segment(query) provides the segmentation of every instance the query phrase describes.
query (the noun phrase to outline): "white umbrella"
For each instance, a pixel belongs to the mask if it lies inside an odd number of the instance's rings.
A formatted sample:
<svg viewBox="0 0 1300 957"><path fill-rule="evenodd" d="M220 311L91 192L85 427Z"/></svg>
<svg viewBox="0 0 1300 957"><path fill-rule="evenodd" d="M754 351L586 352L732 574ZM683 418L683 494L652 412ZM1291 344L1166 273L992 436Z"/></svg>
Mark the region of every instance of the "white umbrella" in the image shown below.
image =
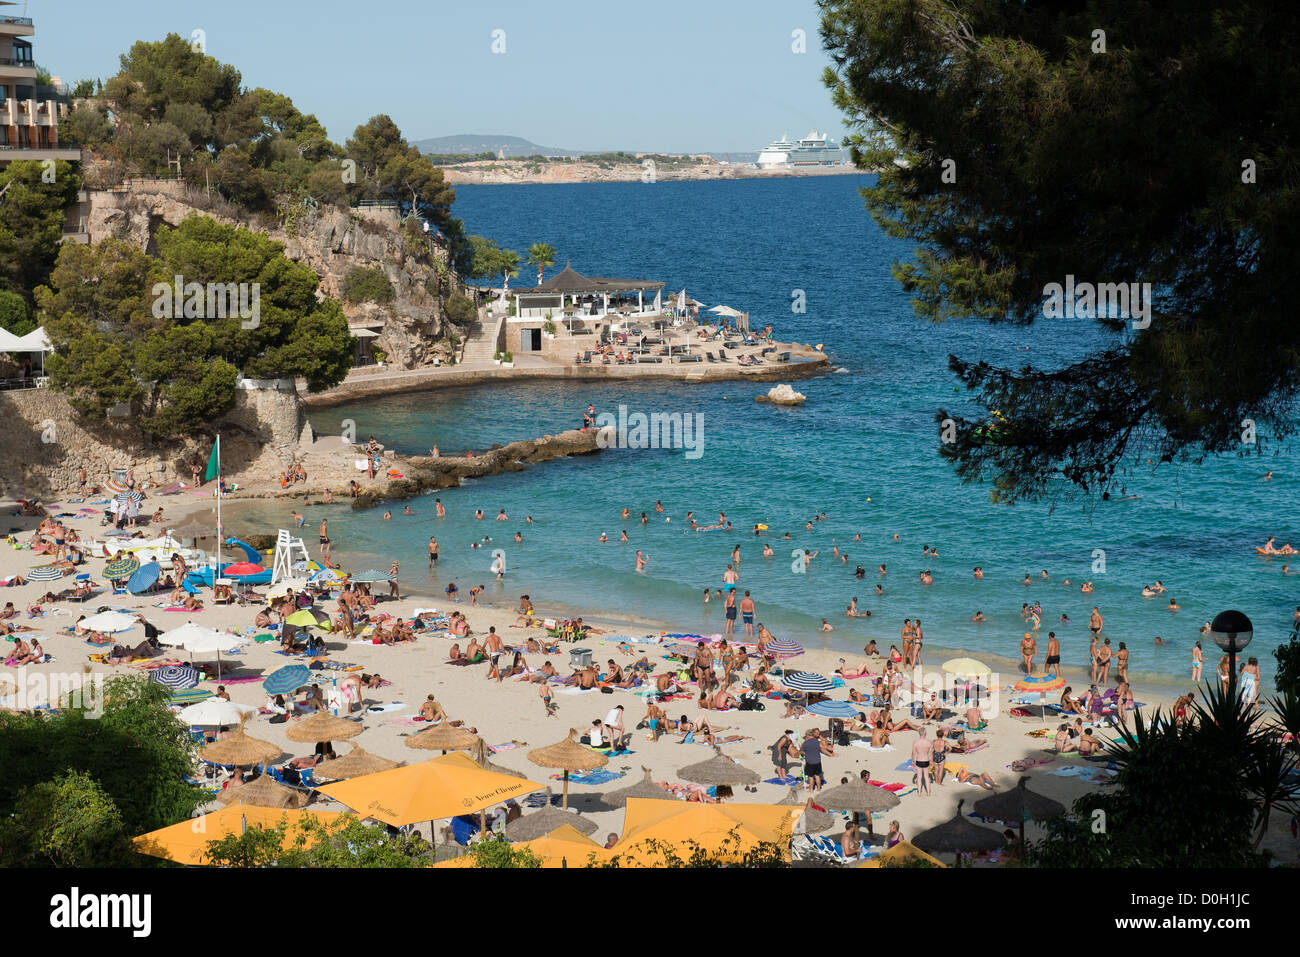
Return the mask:
<svg viewBox="0 0 1300 957"><path fill-rule="evenodd" d="M733 318L742 316L744 313L724 305L720 305L711 308L709 311L724 316Z"/></svg>
<svg viewBox="0 0 1300 957"><path fill-rule="evenodd" d="M138 624L136 617L130 614L118 611L107 611L83 619L79 624L85 629L100 632L107 634L130 630Z"/></svg>
<svg viewBox="0 0 1300 957"><path fill-rule="evenodd" d="M190 726L199 727L215 727L239 724L244 717L258 711L257 707L240 704L214 697L182 709L178 714L181 721Z"/></svg>
<svg viewBox="0 0 1300 957"><path fill-rule="evenodd" d="M160 636L159 641L169 646L178 647L190 652L191 662L196 655L216 654L218 667L218 680L220 680L222 651L245 643L246 639L242 636L224 632L188 622L187 623Z"/></svg>
<svg viewBox="0 0 1300 957"><path fill-rule="evenodd" d="M188 622L159 636L159 640L162 644L184 649L192 654L203 654L216 653L245 643L246 639L242 636L216 630L209 627Z"/></svg>

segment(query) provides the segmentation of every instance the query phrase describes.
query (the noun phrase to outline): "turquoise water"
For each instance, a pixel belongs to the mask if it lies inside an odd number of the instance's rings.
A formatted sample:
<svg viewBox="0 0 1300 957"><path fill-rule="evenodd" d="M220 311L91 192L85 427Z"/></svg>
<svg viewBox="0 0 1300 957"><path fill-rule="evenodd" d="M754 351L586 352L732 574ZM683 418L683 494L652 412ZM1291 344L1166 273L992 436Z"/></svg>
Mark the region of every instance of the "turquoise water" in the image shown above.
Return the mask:
<svg viewBox="0 0 1300 957"><path fill-rule="evenodd" d="M990 504L986 487L961 485L938 457L937 406L962 409L947 363L949 353L1007 364L1063 362L1099 342L1096 331L1084 321L1045 320L1029 331L962 322L936 326L917 318L888 271L909 250L874 226L856 193L866 176L714 182L458 188L457 212L471 230L519 250L547 241L581 273L660 279L704 302L750 309L755 329L770 321L781 340L824 342L838 371L795 386L809 397L802 407L782 408L752 401L766 387L741 383L694 385L514 384L376 399L313 413L316 430L334 434L345 417L402 452L478 448L579 425L588 402L599 409L703 414L703 455L694 461L673 450L617 450L482 480L440 494L449 516L435 522L432 497L411 502L415 516L330 511L336 554L358 569L398 557L407 585L440 593L446 581L487 585L487 597L510 601L525 591L544 609L549 601L608 615L635 615L709 633L721 629L721 603L702 604L703 588L719 586L733 546L742 550L740 587L752 590L762 620L779 636L859 652L867 637L895 643L904 617L922 618L928 645L1012 657L1022 634L1021 603L1041 601L1040 667L1049 628L1061 637L1065 665L1086 665L1089 610L1099 605L1112 643L1127 642L1135 679L1189 675L1190 649L1200 625L1226 607L1240 608L1256 623L1255 653L1270 674L1273 648L1287 637L1300 590L1280 570L1283 559L1262 559L1252 549L1269 535L1300 542L1296 456L1291 446L1194 465L1135 466L1125 485L1137 500L1090 503L1060 501L1010 507ZM507 582L497 586L488 571L490 553L469 548L486 534L507 552ZM725 510L734 532L691 533L684 519L690 509L703 525ZM423 546L434 532L442 545L443 567L427 576ZM821 552L804 574L791 571L793 547ZM765 560L751 529L766 523L776 556ZM1141 587L1160 578L1170 590L1163 598L1142 599ZM871 619L846 619L844 609L854 595ZM805 290L807 313L791 312L793 290ZM633 571L637 548L651 556L645 575ZM821 511L828 517L806 532L804 523ZM833 544L849 553L847 565L832 557ZM932 569L934 585L920 585L918 572ZM938 547L939 558L923 558L922 544ZM977 626L968 620L978 609L990 620ZM1091 596L1076 587L1085 578L1095 583ZM1218 653L1211 643L1205 653L1211 671ZM661 499L671 523L653 509ZM818 633L823 616L836 630ZM490 520L505 507L509 522ZM1156 634L1175 643L1154 647Z"/></svg>

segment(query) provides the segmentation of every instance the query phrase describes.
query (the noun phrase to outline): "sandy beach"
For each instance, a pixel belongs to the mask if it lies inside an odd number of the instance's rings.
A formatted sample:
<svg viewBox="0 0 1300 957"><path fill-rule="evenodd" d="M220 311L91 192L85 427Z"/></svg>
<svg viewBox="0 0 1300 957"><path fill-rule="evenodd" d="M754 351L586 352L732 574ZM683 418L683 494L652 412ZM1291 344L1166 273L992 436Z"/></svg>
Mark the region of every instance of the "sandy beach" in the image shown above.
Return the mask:
<svg viewBox="0 0 1300 957"><path fill-rule="evenodd" d="M597 838L621 831L623 811L598 808L599 794L637 782L648 767L655 782L678 783L677 769L710 758L712 749L669 733L656 742L636 726L646 714L646 700L635 688L605 693L555 687L556 716L547 716L535 684L515 677L499 682L487 678L488 664L456 667L446 661L453 639L440 633L391 646L327 635L329 658L384 676L391 684L365 692L365 706L385 706L385 712L361 711L364 732L353 740L369 751L398 761L417 761L429 756L405 747L403 739L429 725L412 721L420 704L432 693L451 717L473 726L496 751L492 761L560 790L560 782L527 760L528 750L560 741L570 729L586 729L617 705L624 707L630 752L611 758L607 770L622 776L601 785L572 784L570 804L597 825ZM141 665L107 666L87 660L97 649L60 631L103 606L139 610L164 633L189 621L250 636L257 606L213 606L206 591L203 611L164 611L165 596L102 596L83 604L47 604L44 618L27 618L25 610L40 594L72 584L66 580L5 588L0 594L20 612L14 622L31 627L54 662L4 671L26 689L31 674L132 673ZM1052 737L1031 737L1031 731L1054 730L1061 721L1007 715L1010 693L999 694L986 731L988 746L969 756L950 755L948 765L991 775L1001 790L1015 785L1020 776L1010 765L1028 759L1041 762L1030 774L1035 789L1068 804L1107 781L1105 766L1046 752ZM907 837L952 817L959 799L969 805L990 792L949 778L928 797L914 791L912 771L904 767L917 734L905 731L894 734L889 750L874 751L860 745L838 746L823 761L829 785L869 769L871 779L900 787L901 804L872 822L880 834L896 819ZM784 718L784 702L767 698L764 711L707 712L711 723L727 741L721 750L769 779L774 777L769 748L788 728L797 742L812 726L827 730L828 719L812 715ZM627 669L644 653L658 675L671 667L656 638L671 627L664 623L622 621L612 618L587 623L604 632L550 654L526 656L532 668L550 661L562 676L570 673L570 649L586 647L602 672L610 659ZM542 628L514 628L517 614L510 608L471 605L464 591L457 605L422 595L380 601L375 611L409 618L416 608L460 609L477 636L494 627L509 647L546 634ZM248 642L239 656L223 656L225 684L233 701L257 707L267 703L260 677L299 658L283 657L276 642ZM288 723L271 723L267 714L249 720L247 733L280 745L290 757L311 753L311 747L287 740ZM22 546L0 550L0 579L26 572L46 559ZM788 663L791 669L834 675L840 653L814 649ZM789 795L789 787L761 782L752 793L736 789L735 801L772 804ZM188 513L206 511L212 503L194 496L163 499L171 526ZM662 704L669 717L699 718L694 686L686 686L690 696ZM40 519L18 516L6 505L6 529L25 542ZM98 516L63 518L85 540L103 531ZM563 618L565 611L533 593L539 616ZM1136 689L1148 708L1169 707L1169 696ZM868 679L861 676L830 692L842 701L851 689L866 690ZM102 584L105 559L96 555L81 568ZM944 654L927 643L925 671L941 663ZM144 636L139 628L118 637L123 644L137 644ZM1267 843L1290 841L1279 820ZM347 672L319 671L322 689ZM1077 691L1086 686L1086 675L1064 671ZM1009 687L1021 676L1006 670L995 682ZM641 639L628 653L618 647L624 637ZM942 722L927 722L928 732L959 719L956 715ZM48 506L52 515L84 506ZM529 592L527 581L516 580L513 590ZM236 508L226 526L237 532ZM345 551L334 556L349 571ZM205 681L199 688L215 690L215 681ZM162 532L158 527L145 530L149 538Z"/></svg>

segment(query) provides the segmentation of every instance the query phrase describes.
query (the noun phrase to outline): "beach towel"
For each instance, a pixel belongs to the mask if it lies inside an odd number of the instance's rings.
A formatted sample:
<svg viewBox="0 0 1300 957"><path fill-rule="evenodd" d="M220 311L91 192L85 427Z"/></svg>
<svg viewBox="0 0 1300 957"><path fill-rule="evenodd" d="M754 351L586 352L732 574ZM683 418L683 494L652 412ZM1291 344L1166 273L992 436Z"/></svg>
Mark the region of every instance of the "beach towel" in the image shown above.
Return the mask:
<svg viewBox="0 0 1300 957"><path fill-rule="evenodd" d="M366 710L371 713L389 713L401 710L407 706L401 702L393 702L389 703L369 706Z"/></svg>
<svg viewBox="0 0 1300 957"><path fill-rule="evenodd" d="M571 695L580 695L594 692L595 689L566 688L559 691L560 694Z"/></svg>
<svg viewBox="0 0 1300 957"><path fill-rule="evenodd" d="M581 774L571 774L569 778L571 783L587 785L599 785L625 777L625 772L613 772L603 769L600 769ZM562 775L552 775L552 779L562 779Z"/></svg>
<svg viewBox="0 0 1300 957"><path fill-rule="evenodd" d="M784 782L776 777L766 779L761 783L774 784L780 786L791 786L797 784L802 784L804 779L801 777L790 776Z"/></svg>
<svg viewBox="0 0 1300 957"><path fill-rule="evenodd" d="M384 719L382 723L401 727L416 728L422 727L424 723L408 717L396 717Z"/></svg>
<svg viewBox="0 0 1300 957"><path fill-rule="evenodd" d="M1085 769L1077 765L1071 765L1046 772L1055 776L1070 777L1081 775L1087 773Z"/></svg>
<svg viewBox="0 0 1300 957"><path fill-rule="evenodd" d="M851 746L862 748L874 752L894 751L899 750L894 746L888 744L882 747L872 747L869 741L860 739L850 742Z"/></svg>

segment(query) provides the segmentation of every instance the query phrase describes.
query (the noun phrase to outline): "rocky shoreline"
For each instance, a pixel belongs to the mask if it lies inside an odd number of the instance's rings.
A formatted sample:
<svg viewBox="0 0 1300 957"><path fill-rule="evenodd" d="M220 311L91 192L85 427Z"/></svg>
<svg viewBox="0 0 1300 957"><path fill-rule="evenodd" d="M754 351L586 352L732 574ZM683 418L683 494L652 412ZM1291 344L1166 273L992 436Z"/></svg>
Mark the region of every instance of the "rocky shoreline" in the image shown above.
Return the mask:
<svg viewBox="0 0 1300 957"><path fill-rule="evenodd" d="M449 185L509 185L616 182L714 181L721 180L862 174L870 172L851 165L794 167L783 169L762 169L750 164L726 164L715 162L684 165L657 164L652 170L641 162L604 165L586 162L560 162L540 163L523 160L490 160L440 167Z"/></svg>

